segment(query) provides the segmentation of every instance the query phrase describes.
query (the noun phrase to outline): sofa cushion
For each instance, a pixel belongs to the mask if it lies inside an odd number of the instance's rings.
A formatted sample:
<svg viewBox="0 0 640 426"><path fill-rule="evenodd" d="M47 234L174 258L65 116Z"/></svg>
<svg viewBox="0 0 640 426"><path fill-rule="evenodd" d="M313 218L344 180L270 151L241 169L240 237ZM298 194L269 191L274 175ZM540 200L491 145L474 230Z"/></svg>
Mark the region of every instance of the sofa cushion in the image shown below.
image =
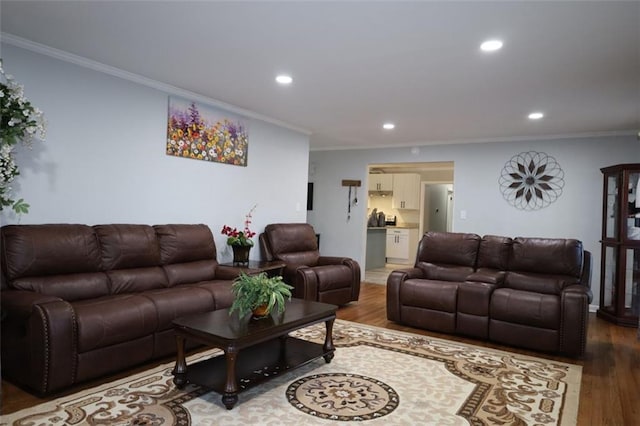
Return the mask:
<svg viewBox="0 0 640 426"><path fill-rule="evenodd" d="M234 299L234 295L232 291L232 281L228 280L214 280L212 281L208 281L200 282L193 285L196 287L205 289L212 295L214 302L214 310L229 308L232 304Z"/></svg>
<svg viewBox="0 0 640 426"><path fill-rule="evenodd" d="M159 266L161 262L160 257L160 250L154 229L150 226L144 225L112 224L114 225L98 225L94 226L99 239L102 261L102 267L106 270L147 267L152 266Z"/></svg>
<svg viewBox="0 0 640 426"><path fill-rule="evenodd" d="M21 278L17 279L12 282L13 289L31 291L45 295L58 297L70 302L80 300L100 297L109 295L110 291L107 275L101 271L94 273L83 273L63 275L31 277Z"/></svg>
<svg viewBox="0 0 640 426"><path fill-rule="evenodd" d="M514 239L512 249L508 270L520 272L529 272L553 275L567 275L579 278L582 271L583 257L583 249L582 244L579 240L571 239L531 238L518 237Z"/></svg>
<svg viewBox="0 0 640 426"><path fill-rule="evenodd" d="M351 288L353 277L351 270L348 266L342 265L328 265L324 266L317 266L313 268L313 271L316 275L318 279L318 290L321 292L345 288Z"/></svg>
<svg viewBox="0 0 640 426"><path fill-rule="evenodd" d="M112 294L129 293L138 293L153 289L163 288L168 286L168 281L161 267L152 267L148 268L135 268L107 271L106 273L109 278L111 291Z"/></svg>
<svg viewBox="0 0 640 426"><path fill-rule="evenodd" d="M315 267L318 263L319 256L319 252L315 251L306 251L302 252L281 253L276 255L276 259L283 261L289 265L293 265L302 266L300 265Z"/></svg>
<svg viewBox="0 0 640 426"><path fill-rule="evenodd" d="M424 262L436 264L459 265L475 268L476 259L480 238L477 234L459 233L450 233L429 231L422 238L419 245L417 262Z"/></svg>
<svg viewBox="0 0 640 426"><path fill-rule="evenodd" d="M215 276L218 263L214 260L203 260L199 261L189 262L184 263L170 264L163 266L164 271L167 277L169 286L173 286L188 283L196 283L202 281L213 280Z"/></svg>
<svg viewBox="0 0 640 426"><path fill-rule="evenodd" d="M78 326L78 352L81 353L125 342L149 335L156 331L158 324L158 320L155 306L151 301L140 295L116 295L102 298L79 301L72 303Z"/></svg>
<svg viewBox="0 0 640 426"><path fill-rule="evenodd" d="M157 225L153 226L159 242L161 259L163 265L196 261L216 259L216 249L212 233L209 227L203 224L176 224L172 225Z"/></svg>
<svg viewBox="0 0 640 426"><path fill-rule="evenodd" d="M158 330L162 331L172 327L172 321L178 317L188 315L210 311L214 311L214 301L211 293L204 289L193 286L180 286L170 288L145 292L141 295L153 303L157 312L158 322Z"/></svg>
<svg viewBox="0 0 640 426"><path fill-rule="evenodd" d="M311 253L315 252L318 256L318 250L317 241L314 229L311 225L304 223L292 223L290 224L270 224L265 227L265 234L267 237L271 251L274 257L286 261L288 261L280 256L289 253L306 252ZM314 266L317 262L317 257L314 264L304 263L309 261L308 259L303 262L294 262L300 264L304 264L308 266Z"/></svg>
<svg viewBox="0 0 640 426"><path fill-rule="evenodd" d="M521 290L546 294L559 295L562 291L564 287L579 283L579 279L575 277L564 275L534 274L532 273L508 271L506 274L504 283L505 287Z"/></svg>
<svg viewBox="0 0 640 426"><path fill-rule="evenodd" d="M49 224L47 225L13 225L3 226L1 230L1 239L3 272L10 282L19 277L62 275L76 273L96 272L100 271L100 247L93 229L87 225L64 224Z"/></svg>
<svg viewBox="0 0 640 426"><path fill-rule="evenodd" d="M477 268L483 268L507 271L509 258L512 248L513 241L510 237L505 237L489 235L484 235L481 240L479 246L477 262Z"/></svg>
<svg viewBox="0 0 640 426"><path fill-rule="evenodd" d="M535 327L558 330L560 326L560 300L559 296L518 290L507 288L499 288L494 291L491 298L490 307L490 316L492 320L496 320Z"/></svg>
<svg viewBox="0 0 640 426"><path fill-rule="evenodd" d="M400 290L400 305L417 307L429 309L437 311L455 313L456 309L458 283L454 282L432 280L414 279L409 279L404 282Z"/></svg>
<svg viewBox="0 0 640 426"><path fill-rule="evenodd" d="M433 280L448 281L456 281L460 282L465 281L466 277L473 273L473 268L469 266L447 265L442 264L438 265L426 262L418 262L416 266L423 271L425 278Z"/></svg>

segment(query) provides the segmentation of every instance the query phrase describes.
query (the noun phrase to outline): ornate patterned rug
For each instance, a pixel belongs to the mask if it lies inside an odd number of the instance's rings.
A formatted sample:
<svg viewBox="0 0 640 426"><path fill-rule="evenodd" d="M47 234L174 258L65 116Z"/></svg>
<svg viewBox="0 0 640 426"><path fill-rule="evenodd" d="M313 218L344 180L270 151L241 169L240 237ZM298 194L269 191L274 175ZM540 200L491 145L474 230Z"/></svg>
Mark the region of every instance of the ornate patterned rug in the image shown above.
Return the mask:
<svg viewBox="0 0 640 426"><path fill-rule="evenodd" d="M440 425L570 425L576 424L581 373L581 366L490 349L429 337L394 331L337 320L334 329L335 357L329 365L320 359L297 369L286 372L240 394L238 404L231 410L226 410L218 393L190 385L178 391L172 383L172 362L137 375L1 417L0 425L250 425L298 425L361 422L372 424L396 425L415 424ZM324 341L324 323L294 332L297 337L318 342ZM190 356L190 362L221 354L217 349Z"/></svg>

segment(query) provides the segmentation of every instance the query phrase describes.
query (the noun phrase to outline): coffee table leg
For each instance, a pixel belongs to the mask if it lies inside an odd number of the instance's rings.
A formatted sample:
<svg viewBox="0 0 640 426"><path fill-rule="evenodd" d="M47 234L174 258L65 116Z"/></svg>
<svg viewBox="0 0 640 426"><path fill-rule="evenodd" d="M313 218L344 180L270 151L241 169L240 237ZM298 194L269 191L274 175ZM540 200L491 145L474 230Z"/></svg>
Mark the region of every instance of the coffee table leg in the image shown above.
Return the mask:
<svg viewBox="0 0 640 426"><path fill-rule="evenodd" d="M334 322L334 318L330 320L326 321L326 330L325 341L323 347L324 352L331 352L325 355L324 356L325 362L330 363L334 356L335 347L333 346L332 331Z"/></svg>
<svg viewBox="0 0 640 426"><path fill-rule="evenodd" d="M236 381L236 364L237 352L233 349L227 349L225 353L227 376L222 402L228 410L231 410L238 401L237 390L238 392Z"/></svg>
<svg viewBox="0 0 640 426"><path fill-rule="evenodd" d="M186 377L186 372L187 368L185 358L185 340L183 336L177 335L176 334L177 354L176 363L172 373L174 377L173 381L177 388L181 389L185 386L187 382Z"/></svg>

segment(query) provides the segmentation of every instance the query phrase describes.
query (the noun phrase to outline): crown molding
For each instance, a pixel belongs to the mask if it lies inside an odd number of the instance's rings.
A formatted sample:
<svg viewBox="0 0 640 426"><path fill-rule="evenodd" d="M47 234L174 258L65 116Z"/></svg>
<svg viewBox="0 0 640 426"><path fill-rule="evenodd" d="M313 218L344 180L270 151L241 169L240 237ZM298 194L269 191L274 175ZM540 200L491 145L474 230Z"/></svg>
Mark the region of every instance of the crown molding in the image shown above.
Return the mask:
<svg viewBox="0 0 640 426"><path fill-rule="evenodd" d="M622 131L587 132L583 133L531 136L498 137L494 138L463 139L453 140L429 141L422 141L410 143L404 143L389 145L343 146L317 147L310 146L310 151L331 151L354 150L377 149L408 148L418 148L422 146L453 145L460 145L480 143L530 142L558 140L591 138L636 136L640 139L640 133L636 130L625 130Z"/></svg>
<svg viewBox="0 0 640 426"><path fill-rule="evenodd" d="M217 107L242 116L259 120L307 135L311 135L311 131L289 124L267 116L207 97L203 95L158 81L108 65L77 55L4 32L0 32L0 38L1 42L83 67L152 88L163 92Z"/></svg>

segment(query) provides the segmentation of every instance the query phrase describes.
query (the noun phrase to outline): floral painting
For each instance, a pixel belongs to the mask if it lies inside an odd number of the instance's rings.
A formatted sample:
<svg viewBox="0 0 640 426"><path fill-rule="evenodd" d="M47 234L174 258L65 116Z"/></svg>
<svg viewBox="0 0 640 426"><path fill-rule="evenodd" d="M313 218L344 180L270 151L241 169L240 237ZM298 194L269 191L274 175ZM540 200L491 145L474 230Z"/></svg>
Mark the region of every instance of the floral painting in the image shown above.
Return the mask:
<svg viewBox="0 0 640 426"><path fill-rule="evenodd" d="M176 98L169 97L169 106L166 151L167 155L243 166L247 166L248 136L245 123L241 119L223 111L197 103Z"/></svg>

